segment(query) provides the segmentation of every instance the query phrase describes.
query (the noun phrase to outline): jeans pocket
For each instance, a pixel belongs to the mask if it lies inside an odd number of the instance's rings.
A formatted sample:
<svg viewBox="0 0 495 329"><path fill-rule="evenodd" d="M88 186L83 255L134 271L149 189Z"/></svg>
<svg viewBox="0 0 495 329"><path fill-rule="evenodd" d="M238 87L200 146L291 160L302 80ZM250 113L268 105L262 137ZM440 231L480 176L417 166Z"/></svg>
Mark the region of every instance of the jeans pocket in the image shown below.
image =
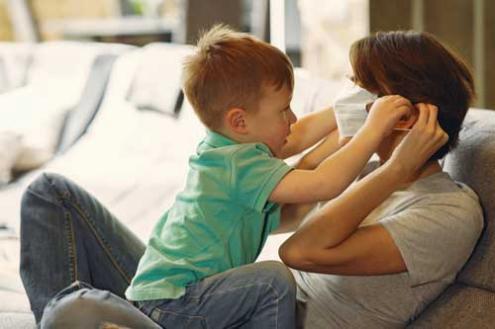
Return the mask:
<svg viewBox="0 0 495 329"><path fill-rule="evenodd" d="M207 329L206 321L204 317L199 315L193 315L181 313L175 310L171 310L161 309L160 307L156 307L151 311L150 318L166 329L186 328L189 329Z"/></svg>

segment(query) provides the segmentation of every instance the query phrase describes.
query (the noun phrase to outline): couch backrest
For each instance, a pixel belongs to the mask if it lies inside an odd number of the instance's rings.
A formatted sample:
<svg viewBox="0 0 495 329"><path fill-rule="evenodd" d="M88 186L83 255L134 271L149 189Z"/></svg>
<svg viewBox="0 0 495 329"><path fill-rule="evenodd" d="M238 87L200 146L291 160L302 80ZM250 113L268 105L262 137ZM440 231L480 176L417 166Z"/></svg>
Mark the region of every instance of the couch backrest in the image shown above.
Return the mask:
<svg viewBox="0 0 495 329"><path fill-rule="evenodd" d="M0 93L1 93L23 86L27 81L27 77L28 69L32 60L35 44L31 43L11 42L0 42Z"/></svg>
<svg viewBox="0 0 495 329"><path fill-rule="evenodd" d="M468 113L462 130L460 134L459 144L445 159L444 168L454 179L468 184L478 195L484 212L485 227L472 255L459 275L457 281L462 283L495 291L495 201L495 111L489 110L471 109Z"/></svg>
<svg viewBox="0 0 495 329"><path fill-rule="evenodd" d="M64 152L72 146L87 130L99 109L102 100L104 95L113 64L118 55L112 54L103 54L96 57L94 61L79 102L77 106L68 113L64 125L60 134L57 148L57 152Z"/></svg>

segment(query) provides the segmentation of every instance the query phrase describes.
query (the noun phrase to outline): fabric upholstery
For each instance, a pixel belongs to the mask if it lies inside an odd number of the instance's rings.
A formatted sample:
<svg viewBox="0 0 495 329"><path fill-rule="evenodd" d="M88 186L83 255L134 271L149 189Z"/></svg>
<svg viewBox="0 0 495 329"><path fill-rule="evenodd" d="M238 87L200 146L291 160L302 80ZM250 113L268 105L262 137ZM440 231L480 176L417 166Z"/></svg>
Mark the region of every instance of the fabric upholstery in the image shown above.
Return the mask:
<svg viewBox="0 0 495 329"><path fill-rule="evenodd" d="M452 329L493 328L495 321L495 314L493 311L495 308L495 294L486 290L468 286L461 284L455 284L447 289L441 296L422 313L420 317L407 327L409 329Z"/></svg>
<svg viewBox="0 0 495 329"><path fill-rule="evenodd" d="M1 312L0 321L0 329L10 329L14 328L19 329L35 329L36 325L34 320L34 316L30 313Z"/></svg>
<svg viewBox="0 0 495 329"><path fill-rule="evenodd" d="M460 142L457 148L447 156L444 165L444 169L449 172L454 179L465 183L475 190L479 197L484 211L485 221L485 228L474 252L470 259L458 277L458 282L477 287L483 288L495 292L495 276L493 272L495 268L495 236L494 232L495 226L495 111L481 110L470 110L460 135Z"/></svg>
<svg viewBox="0 0 495 329"><path fill-rule="evenodd" d="M76 108L69 113L60 136L58 147L58 152L64 152L78 140L86 131L96 115L102 101L113 64L117 56L113 54L105 54L97 56L93 64L79 103Z"/></svg>
<svg viewBox="0 0 495 329"><path fill-rule="evenodd" d="M176 65L183 62L184 58L192 53L193 48L188 46L180 45L181 46L159 43L152 43L142 48L142 59L136 72L129 90L127 100L139 109L144 110L148 110L170 115L177 116L182 106L184 96L181 90L181 65Z"/></svg>

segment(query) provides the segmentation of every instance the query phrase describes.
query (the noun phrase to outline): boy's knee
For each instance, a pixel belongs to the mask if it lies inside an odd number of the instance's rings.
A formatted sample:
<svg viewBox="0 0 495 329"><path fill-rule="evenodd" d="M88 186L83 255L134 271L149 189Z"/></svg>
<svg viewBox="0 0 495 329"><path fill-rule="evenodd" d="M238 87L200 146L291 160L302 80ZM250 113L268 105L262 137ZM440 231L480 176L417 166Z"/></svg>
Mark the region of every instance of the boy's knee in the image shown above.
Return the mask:
<svg viewBox="0 0 495 329"><path fill-rule="evenodd" d="M105 324L110 323L118 325L122 327L131 328L155 329L160 328L152 320L148 318L130 303L108 291L91 288L83 288L52 300L45 308L40 326L42 329L45 328L105 328Z"/></svg>
<svg viewBox="0 0 495 329"><path fill-rule="evenodd" d="M263 263L264 272L266 275L277 278L282 278L287 281L294 281L293 275L292 274L288 267L284 264L280 262L276 261L266 261L261 263Z"/></svg>
<svg viewBox="0 0 495 329"><path fill-rule="evenodd" d="M55 173L43 172L28 186L28 190L39 192L39 191L43 192L47 192L53 189L53 187L61 187L66 184L67 179L63 176Z"/></svg>
<svg viewBox="0 0 495 329"><path fill-rule="evenodd" d="M105 321L111 312L105 302L110 293L106 291L94 291L91 289L83 288L66 295L61 298L52 300L46 307L44 311L41 323L41 328L99 328Z"/></svg>
<svg viewBox="0 0 495 329"><path fill-rule="evenodd" d="M34 198L41 198L52 203L57 201L59 199L60 189L64 184L66 180L63 176L57 174L49 173L43 173L33 180L29 185L24 192L22 197L21 204L22 207L29 206L33 199Z"/></svg>
<svg viewBox="0 0 495 329"><path fill-rule="evenodd" d="M40 326L40 328L48 328L83 327L83 323L88 328L94 328L93 320L96 316L96 314L90 314L99 310L94 299L89 299L84 296L87 289L81 289L81 290L74 292L59 299L52 300L45 308ZM91 320L91 323L86 322Z"/></svg>
<svg viewBox="0 0 495 329"><path fill-rule="evenodd" d="M274 261L267 261L263 263L263 270L259 279L262 283L263 282L269 283L271 287L275 289L279 292L295 295L296 289L296 283L294 278L287 266L280 262Z"/></svg>

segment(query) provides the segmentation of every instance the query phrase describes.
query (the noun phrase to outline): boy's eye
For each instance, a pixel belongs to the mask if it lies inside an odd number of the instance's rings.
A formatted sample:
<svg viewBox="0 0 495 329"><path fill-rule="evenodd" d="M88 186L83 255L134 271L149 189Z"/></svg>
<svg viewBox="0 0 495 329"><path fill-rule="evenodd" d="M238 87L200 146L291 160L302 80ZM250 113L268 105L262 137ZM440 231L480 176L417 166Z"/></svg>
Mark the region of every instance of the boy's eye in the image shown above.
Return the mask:
<svg viewBox="0 0 495 329"><path fill-rule="evenodd" d="M282 114L284 119L287 120L289 119L287 119L289 116L289 111L292 109L289 107L285 109L281 112Z"/></svg>

